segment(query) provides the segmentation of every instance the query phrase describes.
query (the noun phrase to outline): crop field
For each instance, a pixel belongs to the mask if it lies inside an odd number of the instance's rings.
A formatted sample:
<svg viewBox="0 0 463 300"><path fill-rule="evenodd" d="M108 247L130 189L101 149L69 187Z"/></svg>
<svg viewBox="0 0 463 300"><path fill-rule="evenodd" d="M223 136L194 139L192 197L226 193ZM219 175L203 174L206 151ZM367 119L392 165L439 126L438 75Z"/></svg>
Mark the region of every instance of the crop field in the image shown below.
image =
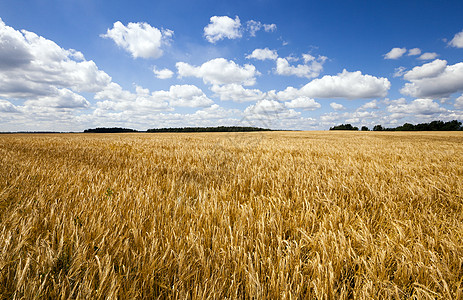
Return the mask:
<svg viewBox="0 0 463 300"><path fill-rule="evenodd" d="M255 132L247 133L145 134L0 134L0 299L74 298L149 299L399 299L463 299L463 132Z"/></svg>

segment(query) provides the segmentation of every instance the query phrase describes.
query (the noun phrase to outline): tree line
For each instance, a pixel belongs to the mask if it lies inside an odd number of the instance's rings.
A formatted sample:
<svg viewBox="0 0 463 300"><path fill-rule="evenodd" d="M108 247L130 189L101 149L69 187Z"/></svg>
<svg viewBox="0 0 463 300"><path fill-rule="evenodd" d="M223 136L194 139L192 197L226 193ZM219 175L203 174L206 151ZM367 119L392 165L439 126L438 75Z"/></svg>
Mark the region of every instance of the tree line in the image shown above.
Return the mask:
<svg viewBox="0 0 463 300"><path fill-rule="evenodd" d="M145 132L152 133L165 133L169 132L174 133L179 132L177 133L207 132L241 132L264 131L272 131L270 129L256 127L230 126L219 126L217 127L191 127L169 128L159 128L149 129ZM132 129L127 128L111 127L113 128L99 127L101 128L86 129L83 133L115 133L138 132L143 132Z"/></svg>
<svg viewBox="0 0 463 300"><path fill-rule="evenodd" d="M272 131L270 129L255 127L230 126L219 126L217 127L192 127L170 128L164 128L148 129L147 132L151 133L174 132L182 132L186 133L195 132L240 132L263 131Z"/></svg>
<svg viewBox="0 0 463 300"><path fill-rule="evenodd" d="M372 130L375 131L458 131L463 130L462 123L456 120L446 122L438 120L439 121L433 121L429 123L422 123L414 125L410 123L406 123L400 126L393 128L386 128L381 125L375 125ZM330 127L330 130L351 130L358 131L359 127L355 127L350 124L342 124L336 126ZM367 126L362 126L360 131L368 131L370 130Z"/></svg>
<svg viewBox="0 0 463 300"><path fill-rule="evenodd" d="M135 132L139 132L136 130L127 128L111 127L113 128L99 127L101 128L88 129L84 130L84 133L116 133Z"/></svg>

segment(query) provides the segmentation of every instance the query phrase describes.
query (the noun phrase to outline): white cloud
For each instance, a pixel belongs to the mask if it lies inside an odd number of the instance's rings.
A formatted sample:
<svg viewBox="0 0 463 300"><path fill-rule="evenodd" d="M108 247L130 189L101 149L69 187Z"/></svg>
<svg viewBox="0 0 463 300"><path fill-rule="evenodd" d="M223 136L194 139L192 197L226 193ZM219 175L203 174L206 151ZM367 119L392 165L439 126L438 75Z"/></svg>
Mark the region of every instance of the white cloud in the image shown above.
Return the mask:
<svg viewBox="0 0 463 300"><path fill-rule="evenodd" d="M368 102L363 105L359 108L358 107L359 112L361 110L376 109L380 108L378 106L378 104L377 100L373 100L373 101Z"/></svg>
<svg viewBox="0 0 463 300"><path fill-rule="evenodd" d="M343 72L336 75L335 76L327 75L319 79L314 79L299 90L292 87L289 87L283 91L278 93L278 97L283 100L290 99L295 97L304 96L312 98L338 98L357 99L380 98L386 96L391 84L387 78L364 75L359 71L353 72L348 72L347 70L343 70Z"/></svg>
<svg viewBox="0 0 463 300"><path fill-rule="evenodd" d="M288 102L285 102L285 106L288 108L296 108L307 110L315 110L321 107L321 105L314 100L314 99L306 97L300 97L295 99Z"/></svg>
<svg viewBox="0 0 463 300"><path fill-rule="evenodd" d="M288 109L284 104L278 101L265 99L257 102L256 104L248 106L244 111L244 114L248 117L256 119L265 119L268 121L272 121L276 119L283 118L287 119L288 118L297 118L301 114L292 109Z"/></svg>
<svg viewBox="0 0 463 300"><path fill-rule="evenodd" d="M156 95L148 90L136 85L136 92L132 93L126 90L123 90L121 86L115 83L110 83L103 91L96 93L95 98L96 100L100 100L97 104L97 113L103 110L124 111L137 111L146 113L158 111L169 110L168 97L162 97L162 95Z"/></svg>
<svg viewBox="0 0 463 300"><path fill-rule="evenodd" d="M315 60L316 58L313 56L309 54L302 54L302 57L305 63L307 63ZM324 57L318 57L322 60L326 60L328 58Z"/></svg>
<svg viewBox="0 0 463 300"><path fill-rule="evenodd" d="M425 53L424 53L417 59L422 60L430 60L435 59L438 55L438 54L434 52L430 53L431 52L427 52Z"/></svg>
<svg viewBox="0 0 463 300"><path fill-rule="evenodd" d="M455 47L459 48L463 48L463 31L462 31L458 33L454 36L454 37L449 43L449 45Z"/></svg>
<svg viewBox="0 0 463 300"><path fill-rule="evenodd" d="M218 97L219 95L220 100L225 101L229 100L237 102L241 102L258 101L263 99L266 95L258 89L246 89L242 86L238 84L229 84L220 86L218 85L212 85L211 89Z"/></svg>
<svg viewBox="0 0 463 300"><path fill-rule="evenodd" d="M437 59L432 62L424 64L425 65L415 67L411 70L405 73L404 75L404 79L411 81L412 80L417 80L425 78L434 77L438 75L444 71L447 66L447 61Z"/></svg>
<svg viewBox="0 0 463 300"><path fill-rule="evenodd" d="M320 116L320 122L326 126L336 125L340 123L348 123L359 126L363 124L367 124L373 120L378 118L378 116L375 112L359 111L353 112L346 112L342 113L336 112L331 112Z"/></svg>
<svg viewBox="0 0 463 300"><path fill-rule="evenodd" d="M341 104L339 104L335 102L331 102L333 103L330 103L331 108L332 108L336 111L343 110L346 108Z"/></svg>
<svg viewBox="0 0 463 300"><path fill-rule="evenodd" d="M226 109L216 104L214 104L208 107L198 110L193 113L182 114L178 113L165 113L163 112L155 114L147 118L146 116L137 116L137 120L144 118L145 123L149 122L151 128L172 127L176 127L219 126L231 126L235 125L238 126L249 125L248 122L244 123L242 118L243 112L236 109Z"/></svg>
<svg viewBox="0 0 463 300"><path fill-rule="evenodd" d="M28 100L25 102L25 106L32 107L45 107L61 109L88 108L90 104L84 97L75 93L68 89L56 89L54 94L44 96L40 96L33 100Z"/></svg>
<svg viewBox="0 0 463 300"><path fill-rule="evenodd" d="M246 23L247 25L247 30L248 30L250 35L254 37L255 36L257 31L259 31L262 27L262 23L257 21L251 20Z"/></svg>
<svg viewBox="0 0 463 300"><path fill-rule="evenodd" d="M159 91L153 92L154 98L158 98L168 100L171 106L178 107L205 107L209 106L214 103L214 102L205 95L202 90L197 87L193 85L174 85L170 87L169 91Z"/></svg>
<svg viewBox="0 0 463 300"><path fill-rule="evenodd" d="M285 110L286 109L284 104L280 102L273 100L269 100L265 99L258 102L254 105L252 105L246 108L245 113L248 113L252 111L253 114L258 114L262 115L271 114L277 113Z"/></svg>
<svg viewBox="0 0 463 300"><path fill-rule="evenodd" d="M341 119L342 117L342 115L336 112L335 113L331 112L330 113L320 116L320 121L327 124L331 124L333 122Z"/></svg>
<svg viewBox="0 0 463 300"><path fill-rule="evenodd" d="M405 104L407 103L407 100L406 99L402 97L403 98L394 99L390 100L392 99L387 98L383 100L384 103L388 105L392 105Z"/></svg>
<svg viewBox="0 0 463 300"><path fill-rule="evenodd" d="M395 118L397 118L397 115L404 115L404 116L408 114L413 115L431 115L447 111L444 108L440 107L438 103L435 102L431 99L416 99L409 103L398 103L390 105L387 108L388 111L396 114Z"/></svg>
<svg viewBox="0 0 463 300"><path fill-rule="evenodd" d="M83 54L73 49L65 50L52 41L39 36L35 33L24 30L18 31L8 26L0 19L0 97L15 99L37 100L49 97L58 97L60 102L59 106L67 106L63 101L70 101L69 106L73 107L78 99L82 100L79 95L69 96L71 92L96 92L101 90L111 82L111 77L99 69L94 62L85 60Z"/></svg>
<svg viewBox="0 0 463 300"><path fill-rule="evenodd" d="M276 24L263 24L264 30L267 32L272 32L276 30L277 28Z"/></svg>
<svg viewBox="0 0 463 300"><path fill-rule="evenodd" d="M266 49L256 49L249 55L245 57L248 59L249 59L253 58L259 60L268 60L266 59L272 60L276 60L278 57L277 51L275 50L271 50L268 48L264 48Z"/></svg>
<svg viewBox="0 0 463 300"><path fill-rule="evenodd" d="M31 46L25 38L24 34L19 31L17 31L13 28L5 25L5 24L0 18L0 69L2 72L18 68L22 66L28 66L34 58L33 54L31 52Z"/></svg>
<svg viewBox="0 0 463 300"><path fill-rule="evenodd" d="M204 82L216 85L231 84L242 84L247 86L256 84L256 76L260 75L260 74L253 65L247 64L240 66L231 60L229 61L223 58L217 58L204 63L200 67L196 67L184 62L178 62L176 65L178 72L180 78L185 77L193 77L202 78Z"/></svg>
<svg viewBox="0 0 463 300"><path fill-rule="evenodd" d="M204 29L204 36L209 42L214 43L225 38L232 39L240 38L242 36L241 31L241 25L240 20L237 15L234 20L227 16L214 16L210 18L210 23Z"/></svg>
<svg viewBox="0 0 463 300"><path fill-rule="evenodd" d="M204 120L209 121L212 119L218 120L217 119L231 118L235 117L241 113L237 110L233 109L229 110L223 108L216 104L214 104L209 107L207 107L201 110L196 111L194 114L191 114L187 115L187 118L195 120Z"/></svg>
<svg viewBox="0 0 463 300"><path fill-rule="evenodd" d="M171 107L204 107L209 106L214 103L197 87L193 85L172 85L168 91L161 90L152 92L139 86L136 87L136 94L122 89L117 83L113 83L106 89L96 94L94 99L103 100L97 103L99 110L130 111L136 111L146 113L156 111L171 110Z"/></svg>
<svg viewBox="0 0 463 300"><path fill-rule="evenodd" d="M421 53L421 49L417 48L412 48L414 49L410 49L408 52L408 56L413 56L420 55Z"/></svg>
<svg viewBox="0 0 463 300"><path fill-rule="evenodd" d="M355 111L357 112L349 113L345 113L345 122L348 123L358 124L360 126L361 122L363 124L377 118L378 117L376 113L375 112L363 111Z"/></svg>
<svg viewBox="0 0 463 300"><path fill-rule="evenodd" d="M232 39L242 38L243 31L247 31L251 37L255 37L257 32L261 30L262 28L267 32L275 31L277 27L275 24L263 24L259 21L251 20L246 22L246 26L245 30L241 25L241 21L237 15L234 20L227 16L214 16L210 18L210 22L204 29L204 36L210 43L214 43L225 38Z"/></svg>
<svg viewBox="0 0 463 300"><path fill-rule="evenodd" d="M106 34L102 34L101 37L111 39L119 46L131 54L135 58L141 57L142 58L160 58L163 54L162 46L169 44L173 34L173 30L160 30L146 23L141 22L139 23L130 23L126 26L119 21L114 23L114 24L112 29L108 29Z"/></svg>
<svg viewBox="0 0 463 300"><path fill-rule="evenodd" d="M0 99L0 112L12 113L16 113L20 112L18 108L10 102L5 100Z"/></svg>
<svg viewBox="0 0 463 300"><path fill-rule="evenodd" d="M246 23L247 25L247 31L249 32L250 36L254 37L255 36L257 31L261 30L263 27L266 32L272 32L276 30L276 24L262 24L262 23L258 21L251 20Z"/></svg>
<svg viewBox="0 0 463 300"><path fill-rule="evenodd" d="M397 59L403 56L403 54L408 50L405 48L392 48L391 51L384 55L384 58L387 59Z"/></svg>
<svg viewBox="0 0 463 300"><path fill-rule="evenodd" d="M323 69L323 65L327 58L323 56L319 56L316 60L312 55L303 54L304 64L299 64L295 66L290 65L288 59L284 58L278 58L276 64L276 71L275 69L276 74L281 75L289 76L294 75L298 77L313 78L318 77L320 73Z"/></svg>
<svg viewBox="0 0 463 300"><path fill-rule="evenodd" d="M463 94L455 100L454 107L457 109L463 109Z"/></svg>
<svg viewBox="0 0 463 300"><path fill-rule="evenodd" d="M160 70L158 70L155 65L153 68L153 72L159 80L160 79L168 79L172 77L174 73L169 69L165 68Z"/></svg>
<svg viewBox="0 0 463 300"><path fill-rule="evenodd" d="M434 61L415 68L405 74L404 78L410 81L399 91L405 95L409 95L418 98L445 98L456 92L463 91L463 62L448 66L446 60L436 60Z"/></svg>
<svg viewBox="0 0 463 300"><path fill-rule="evenodd" d="M405 74L406 68L401 66L402 67L395 68L394 72L393 77L400 77L404 75Z"/></svg>

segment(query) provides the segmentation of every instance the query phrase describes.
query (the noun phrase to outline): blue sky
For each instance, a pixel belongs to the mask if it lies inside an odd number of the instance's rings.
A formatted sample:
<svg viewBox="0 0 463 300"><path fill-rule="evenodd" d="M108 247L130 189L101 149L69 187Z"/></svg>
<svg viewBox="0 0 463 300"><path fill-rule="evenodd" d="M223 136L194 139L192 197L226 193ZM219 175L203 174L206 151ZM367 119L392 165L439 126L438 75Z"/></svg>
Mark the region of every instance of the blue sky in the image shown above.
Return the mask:
<svg viewBox="0 0 463 300"><path fill-rule="evenodd" d="M126 127L141 130L162 127L237 125L266 127L281 129L323 130L341 123L372 127L376 124L387 126L443 120L463 119L463 1L182 1L30 0L26 1L0 1L0 131L27 131L31 130L76 131L97 127Z"/></svg>

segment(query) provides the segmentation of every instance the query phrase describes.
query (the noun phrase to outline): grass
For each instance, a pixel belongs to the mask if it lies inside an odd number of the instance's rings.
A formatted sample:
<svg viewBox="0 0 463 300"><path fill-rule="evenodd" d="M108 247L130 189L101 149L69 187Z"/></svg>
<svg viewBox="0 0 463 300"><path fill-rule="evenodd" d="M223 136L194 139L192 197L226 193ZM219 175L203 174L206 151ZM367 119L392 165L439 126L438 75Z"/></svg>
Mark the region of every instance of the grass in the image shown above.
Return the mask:
<svg viewBox="0 0 463 300"><path fill-rule="evenodd" d="M463 134L458 132L256 132L245 133L149 134L108 134L0 135L0 298L12 299L63 298L160 298L297 299L463 299Z"/></svg>

